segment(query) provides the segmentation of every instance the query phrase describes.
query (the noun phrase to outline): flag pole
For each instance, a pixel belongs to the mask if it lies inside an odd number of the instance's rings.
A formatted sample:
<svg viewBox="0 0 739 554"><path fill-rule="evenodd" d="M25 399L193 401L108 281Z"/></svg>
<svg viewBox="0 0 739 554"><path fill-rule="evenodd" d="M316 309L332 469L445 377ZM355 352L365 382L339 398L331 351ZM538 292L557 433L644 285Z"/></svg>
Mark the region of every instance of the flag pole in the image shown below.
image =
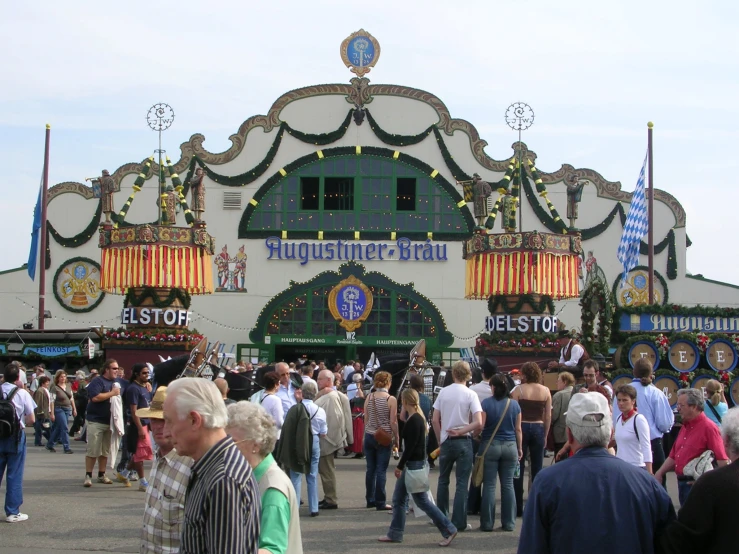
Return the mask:
<svg viewBox="0 0 739 554"><path fill-rule="evenodd" d="M39 283L39 302L38 329L43 331L45 324L45 269L47 242L47 234L46 230L47 226L47 208L48 186L49 164L50 136L50 124L46 124L45 146L41 208L40 248L39 255L40 276Z"/></svg>
<svg viewBox="0 0 739 554"><path fill-rule="evenodd" d="M649 305L654 305L654 299L654 218L654 193L653 170L653 128L654 124L651 121L647 123L648 129L648 178L649 180L648 207L648 299Z"/></svg>

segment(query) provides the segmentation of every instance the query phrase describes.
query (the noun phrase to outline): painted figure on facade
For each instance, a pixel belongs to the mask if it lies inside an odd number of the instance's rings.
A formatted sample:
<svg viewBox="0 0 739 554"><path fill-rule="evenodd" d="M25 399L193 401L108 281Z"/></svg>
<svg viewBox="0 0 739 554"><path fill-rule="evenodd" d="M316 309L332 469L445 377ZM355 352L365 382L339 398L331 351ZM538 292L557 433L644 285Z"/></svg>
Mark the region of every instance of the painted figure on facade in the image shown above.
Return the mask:
<svg viewBox="0 0 739 554"><path fill-rule="evenodd" d="M195 221L202 221L202 215L205 210L205 195L204 172L202 168L198 167L190 180L190 184L192 195L191 210L195 215Z"/></svg>
<svg viewBox="0 0 739 554"><path fill-rule="evenodd" d="M111 219L112 215L115 211L113 199L115 191L115 182L108 170L102 170L102 176L98 178L101 188L102 206L102 210L105 215L105 223L109 224L112 223Z"/></svg>
<svg viewBox="0 0 739 554"><path fill-rule="evenodd" d="M245 291L245 281L247 257L245 253L245 246L242 245L235 257L234 278L236 288Z"/></svg>
<svg viewBox="0 0 739 554"><path fill-rule="evenodd" d="M567 210L566 215L569 220L570 228L575 228L575 223L578 217L578 205L582 199L582 194L584 186L590 181L579 179L574 184L566 184L567 192Z"/></svg>
<svg viewBox="0 0 739 554"><path fill-rule="evenodd" d="M492 194L492 188L489 183L483 181L479 174L475 173L471 181L459 181L456 183L464 187L471 185L474 204L474 214L478 228L484 228L485 222L489 215L488 199Z"/></svg>

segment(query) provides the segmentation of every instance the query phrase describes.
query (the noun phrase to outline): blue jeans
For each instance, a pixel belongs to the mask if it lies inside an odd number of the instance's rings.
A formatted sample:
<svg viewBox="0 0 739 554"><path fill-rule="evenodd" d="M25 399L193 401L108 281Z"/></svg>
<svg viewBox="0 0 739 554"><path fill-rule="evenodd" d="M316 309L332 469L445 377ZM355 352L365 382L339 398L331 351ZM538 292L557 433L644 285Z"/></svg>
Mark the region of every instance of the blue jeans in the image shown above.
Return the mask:
<svg viewBox="0 0 739 554"><path fill-rule="evenodd" d="M470 478L470 482L468 494L468 502L467 507L468 515L472 515L479 514L481 503L482 487L480 486L476 487ZM472 440L473 452L473 461L480 450L484 448L487 444L486 440L482 445L480 440Z"/></svg>
<svg viewBox="0 0 739 554"><path fill-rule="evenodd" d="M366 433L364 439L364 452L366 460L366 473L365 480L367 505L375 505L378 509L383 509L386 505L386 475L391 455L391 446L383 446L379 445L373 435Z"/></svg>
<svg viewBox="0 0 739 554"><path fill-rule="evenodd" d="M319 435L313 435L313 439L311 453L310 473L306 475L309 508L311 513L317 513L319 510L318 492L317 481L320 452ZM303 474L290 470L290 477L297 496L298 505L300 505L301 496L302 480Z"/></svg>
<svg viewBox="0 0 739 554"><path fill-rule="evenodd" d="M682 481L678 481L678 488L679 500L681 507L684 505L692 488L694 482Z"/></svg>
<svg viewBox="0 0 739 554"><path fill-rule="evenodd" d="M464 438L454 439L448 438L442 443L439 461L440 473L437 488L437 504L442 513L448 517L449 511L449 484L452 469L456 462L456 487L451 521L458 530L467 530L467 504L468 486L473 463L472 442L471 438Z"/></svg>
<svg viewBox="0 0 739 554"><path fill-rule="evenodd" d="M58 443L62 444L65 451L70 451L68 428L68 420L72 413L71 407L55 407L54 412L55 420L52 427L51 436L46 445L47 448L53 448L54 444Z"/></svg>
<svg viewBox="0 0 739 554"><path fill-rule="evenodd" d="M480 512L481 531L492 531L494 527L496 503L495 499L496 493L496 479L500 477L501 487L501 524L504 530L511 531L515 528L516 507L513 483L513 476L518 456L516 441L502 441L494 440L485 456L484 467L484 476L482 488L482 502Z"/></svg>
<svg viewBox="0 0 739 554"><path fill-rule="evenodd" d="M42 437L49 441L50 437L50 429L43 427L44 418L42 416L35 420L34 427L34 442L35 446L42 446Z"/></svg>
<svg viewBox="0 0 739 554"><path fill-rule="evenodd" d="M23 502L23 496L22 485L26 452L26 436L24 431L20 432L20 441L16 443L13 438L0 440L0 484L2 484L2 479L7 470L5 503L4 506L6 516L15 515L20 513L20 507Z"/></svg>
<svg viewBox="0 0 739 554"><path fill-rule="evenodd" d="M530 470L532 482L542 468L545 444L544 427L544 423L534 423L522 422L522 445L523 457L521 461L520 475L518 479L514 479L514 486L516 502L517 516L522 516L524 507L523 498L524 472L527 453L530 455L531 466Z"/></svg>
<svg viewBox="0 0 739 554"><path fill-rule="evenodd" d="M396 482L393 498L393 516L387 536L394 541L402 542L406 519L406 513L408 506L408 493L405 483L406 470L403 470L401 476ZM412 493L413 499L417 506L429 517L439 530L445 539L457 532L457 528L452 523L431 500L428 492L422 493ZM408 461L405 468L413 470L423 468L425 461Z"/></svg>

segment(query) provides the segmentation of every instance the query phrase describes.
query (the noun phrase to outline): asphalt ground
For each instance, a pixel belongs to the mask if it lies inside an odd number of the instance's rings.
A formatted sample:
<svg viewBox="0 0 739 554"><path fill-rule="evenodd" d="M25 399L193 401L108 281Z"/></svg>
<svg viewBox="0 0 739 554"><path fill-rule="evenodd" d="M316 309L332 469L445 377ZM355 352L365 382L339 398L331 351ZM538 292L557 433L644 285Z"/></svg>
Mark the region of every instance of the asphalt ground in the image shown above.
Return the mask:
<svg viewBox="0 0 739 554"><path fill-rule="evenodd" d="M30 515L26 522L11 524L0 522L0 554L65 554L71 552L116 552L133 553L139 551L139 531L143 513L144 493L137 490L137 482L127 489L117 482L112 485L93 484L92 488L84 488L84 443L71 441L74 455L64 455L60 447L55 454L43 448L29 446L25 466L23 513ZM365 508L364 488L365 460L338 457L337 464L339 510L321 511L319 517L309 518L307 505L300 508L303 543L305 553L340 552L425 552L436 549L441 536L425 517L416 519L409 513L403 544L381 544L376 539L387 531L391 517L388 513ZM459 534L449 548L457 552L477 552L516 553L521 521L517 519L517 529L511 533L500 532L486 533L479 532L479 517L471 516L467 519L474 529ZM677 490L675 478L672 474L668 480L670 494L677 508ZM390 469L387 480L388 501L392 496L395 479ZM438 470L431 470L431 489L435 496ZM0 487L0 498L4 499L5 481ZM33 437L29 435L28 445L33 445ZM454 479L452 474L451 490L453 495ZM498 518L494 528L501 527ZM302 496L306 498L305 483ZM546 467L551 459L545 459Z"/></svg>

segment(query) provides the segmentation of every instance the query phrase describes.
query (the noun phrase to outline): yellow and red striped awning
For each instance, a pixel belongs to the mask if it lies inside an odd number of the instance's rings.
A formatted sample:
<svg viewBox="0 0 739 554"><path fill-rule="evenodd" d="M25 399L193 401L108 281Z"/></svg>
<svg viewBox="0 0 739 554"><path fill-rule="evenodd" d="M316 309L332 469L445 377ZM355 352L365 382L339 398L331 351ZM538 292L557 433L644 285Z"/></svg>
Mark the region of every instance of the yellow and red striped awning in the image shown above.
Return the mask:
<svg viewBox="0 0 739 554"><path fill-rule="evenodd" d="M192 294L208 294L214 291L212 271L212 260L210 254L202 248L191 245L180 246L156 244L131 244L123 247L102 249L101 278L101 287L104 291L123 295L129 288L138 287L180 288Z"/></svg>
<svg viewBox="0 0 739 554"><path fill-rule="evenodd" d="M509 295L532 294L549 295L557 299L579 297L579 279L578 272L579 256L575 254L557 254L546 252L519 251L502 253L490 252L477 253L467 258L466 267L465 297L469 299L486 299L492 295Z"/></svg>

